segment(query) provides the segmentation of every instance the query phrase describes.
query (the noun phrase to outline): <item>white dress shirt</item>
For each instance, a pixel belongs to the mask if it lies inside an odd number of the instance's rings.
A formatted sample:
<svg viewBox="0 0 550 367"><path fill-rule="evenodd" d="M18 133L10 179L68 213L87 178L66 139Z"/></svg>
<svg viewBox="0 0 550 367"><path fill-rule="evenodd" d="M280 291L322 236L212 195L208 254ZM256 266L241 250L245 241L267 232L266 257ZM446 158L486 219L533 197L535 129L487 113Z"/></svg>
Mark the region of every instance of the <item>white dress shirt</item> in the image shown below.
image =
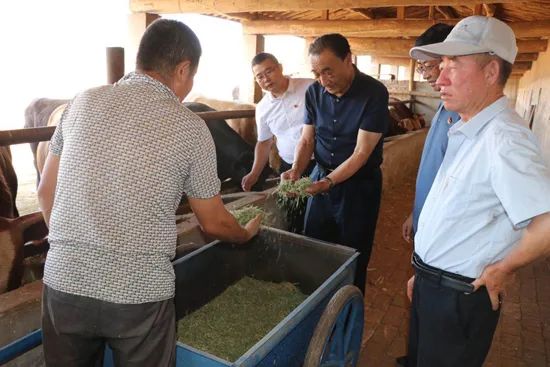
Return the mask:
<svg viewBox="0 0 550 367"><path fill-rule="evenodd" d="M473 278L479 277L485 267L505 257L521 237L523 228L536 216L550 211L550 171L543 158L535 137L518 114L509 107L506 97L502 97L476 115L467 123L460 121L449 130L449 139L447 151L419 218L419 226L415 238L415 252L429 265L451 272Z"/></svg>
<svg viewBox="0 0 550 367"><path fill-rule="evenodd" d="M258 141L264 141L270 139L275 136L277 140L276 144L280 155L283 160L289 164L293 164L295 148L300 138L305 114L305 94L307 89L315 80L309 79L289 78L289 85L287 91L281 96L276 98L269 92L265 94L261 101L257 104L256 111L256 119L258 135Z"/></svg>

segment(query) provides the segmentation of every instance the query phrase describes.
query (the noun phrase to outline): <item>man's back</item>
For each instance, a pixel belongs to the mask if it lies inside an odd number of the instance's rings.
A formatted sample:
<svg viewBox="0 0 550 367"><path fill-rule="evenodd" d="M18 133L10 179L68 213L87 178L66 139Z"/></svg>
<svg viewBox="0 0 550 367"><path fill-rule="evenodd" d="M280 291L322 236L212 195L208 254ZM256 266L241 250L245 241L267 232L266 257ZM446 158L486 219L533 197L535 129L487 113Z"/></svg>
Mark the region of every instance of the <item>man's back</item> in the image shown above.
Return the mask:
<svg viewBox="0 0 550 367"><path fill-rule="evenodd" d="M219 190L213 141L204 123L181 105L175 95L161 83L145 75L132 73L116 85L97 88L82 93L74 99L61 120L60 127L52 139L52 153L61 155L56 195L50 225L51 248L45 273L45 283L57 290L96 298L111 302L136 303L156 301L168 298L173 294L173 274L170 261L174 254L176 242L175 210L184 191L196 198L215 196Z"/></svg>

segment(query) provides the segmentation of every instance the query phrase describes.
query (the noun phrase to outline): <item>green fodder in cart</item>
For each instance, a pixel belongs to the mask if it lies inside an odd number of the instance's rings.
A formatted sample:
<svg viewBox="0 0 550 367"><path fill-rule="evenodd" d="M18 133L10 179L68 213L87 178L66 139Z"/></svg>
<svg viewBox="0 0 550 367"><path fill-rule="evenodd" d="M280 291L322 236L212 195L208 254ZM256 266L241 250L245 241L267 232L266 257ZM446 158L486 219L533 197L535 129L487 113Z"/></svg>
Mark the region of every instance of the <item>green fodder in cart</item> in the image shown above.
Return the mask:
<svg viewBox="0 0 550 367"><path fill-rule="evenodd" d="M181 342L229 361L234 362L262 338L290 313L294 309L307 298L296 286L289 282L277 283L257 280L249 277L245 277L226 289L223 293L201 308L180 320L178 324L178 338Z"/></svg>
<svg viewBox="0 0 550 367"><path fill-rule="evenodd" d="M264 211L258 207L253 205L249 205L239 209L231 210L231 214L235 217L237 221L240 225L246 225L249 221L253 219L259 214L263 215L262 221L267 217Z"/></svg>

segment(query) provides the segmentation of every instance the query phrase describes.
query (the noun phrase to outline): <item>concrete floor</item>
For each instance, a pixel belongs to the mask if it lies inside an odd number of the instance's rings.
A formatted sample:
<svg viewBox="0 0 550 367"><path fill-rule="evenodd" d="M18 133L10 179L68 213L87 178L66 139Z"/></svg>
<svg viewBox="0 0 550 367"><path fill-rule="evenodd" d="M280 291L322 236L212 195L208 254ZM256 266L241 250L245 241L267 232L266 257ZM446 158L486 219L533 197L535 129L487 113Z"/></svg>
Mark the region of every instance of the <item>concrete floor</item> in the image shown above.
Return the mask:
<svg viewBox="0 0 550 367"><path fill-rule="evenodd" d="M368 286L365 299L365 328L359 367L378 367L395 366L395 358L405 354L408 329L409 308L410 304L405 293L406 282L412 274L410 263L412 247L401 238L401 225L411 209L414 195L414 181L412 178L399 187L384 193L372 257L369 265L368 278ZM485 367L550 367L550 259L523 268L508 287L499 323Z"/></svg>

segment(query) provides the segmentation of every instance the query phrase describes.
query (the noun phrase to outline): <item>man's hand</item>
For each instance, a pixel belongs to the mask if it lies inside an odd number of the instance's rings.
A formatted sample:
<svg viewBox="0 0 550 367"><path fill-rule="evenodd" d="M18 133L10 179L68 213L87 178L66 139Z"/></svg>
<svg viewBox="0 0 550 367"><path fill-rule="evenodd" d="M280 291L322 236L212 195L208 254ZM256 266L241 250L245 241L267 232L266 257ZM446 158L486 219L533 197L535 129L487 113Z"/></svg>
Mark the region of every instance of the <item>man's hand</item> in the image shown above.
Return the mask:
<svg viewBox="0 0 550 367"><path fill-rule="evenodd" d="M259 177L251 172L242 178L241 185L243 191L250 191L252 187L257 182L258 178Z"/></svg>
<svg viewBox="0 0 550 367"><path fill-rule="evenodd" d="M493 310L495 311L499 309L501 301L501 297L504 293L505 285L513 275L512 273L504 271L498 262L486 267L479 278L472 283L474 286L474 291L476 291L482 286L486 287L490 298Z"/></svg>
<svg viewBox="0 0 550 367"><path fill-rule="evenodd" d="M251 219L244 227L248 233L249 235L248 241L249 240L251 239L258 234L262 219L262 214L258 214L255 218Z"/></svg>
<svg viewBox="0 0 550 367"><path fill-rule="evenodd" d="M412 302L413 293L415 276L414 275L408 280L407 285L407 295L410 301Z"/></svg>
<svg viewBox="0 0 550 367"><path fill-rule="evenodd" d="M406 219L402 226L402 236L404 240L408 243L412 242L411 241L412 230L413 220L413 214L411 211L411 213Z"/></svg>
<svg viewBox="0 0 550 367"><path fill-rule="evenodd" d="M300 175L295 168L292 168L287 171L283 172L281 175L281 180L288 180L295 181L299 179L300 179Z"/></svg>
<svg viewBox="0 0 550 367"><path fill-rule="evenodd" d="M311 184L305 191L307 194L312 195L312 196L320 193L327 192L330 188L330 182L327 180L322 180L324 179L317 181L316 181Z"/></svg>

